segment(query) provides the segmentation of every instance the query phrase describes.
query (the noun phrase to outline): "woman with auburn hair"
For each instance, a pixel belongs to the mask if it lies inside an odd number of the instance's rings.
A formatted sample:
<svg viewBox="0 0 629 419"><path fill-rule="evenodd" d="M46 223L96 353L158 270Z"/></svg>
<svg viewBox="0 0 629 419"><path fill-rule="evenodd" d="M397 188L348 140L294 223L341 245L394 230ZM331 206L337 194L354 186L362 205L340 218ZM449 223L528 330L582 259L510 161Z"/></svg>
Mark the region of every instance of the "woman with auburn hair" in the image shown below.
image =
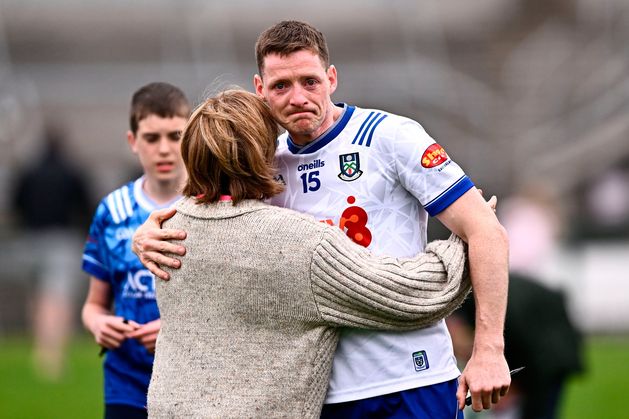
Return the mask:
<svg viewBox="0 0 629 419"><path fill-rule="evenodd" d="M186 252L180 269L168 271L172 279L155 284L162 323L148 397L149 416L156 417L281 417L316 418L320 416L340 327L392 330L419 329L442 319L460 305L470 289L463 242L456 236L429 244L424 252L413 258L378 257L349 240L341 229L317 221L310 216L266 204L264 200L282 191L282 184L275 180L273 164L278 129L266 105L253 94L240 90L227 90L201 104L193 113L183 133L181 149L188 176L182 200L176 204L177 214L165 222L166 227L187 230Z"/></svg>

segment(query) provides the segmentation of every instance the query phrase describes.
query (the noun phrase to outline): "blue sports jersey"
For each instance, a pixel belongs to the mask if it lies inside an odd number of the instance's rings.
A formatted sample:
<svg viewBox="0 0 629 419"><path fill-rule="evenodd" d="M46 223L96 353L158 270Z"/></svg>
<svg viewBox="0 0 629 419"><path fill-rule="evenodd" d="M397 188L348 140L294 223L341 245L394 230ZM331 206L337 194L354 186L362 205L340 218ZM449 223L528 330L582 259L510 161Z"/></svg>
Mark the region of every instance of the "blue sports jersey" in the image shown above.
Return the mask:
<svg viewBox="0 0 629 419"><path fill-rule="evenodd" d="M114 300L114 314L142 324L160 318L155 296L154 276L141 263L131 249L133 232L148 218L151 211L169 206L175 201L159 207L145 195L142 188L144 176L127 184L109 194L100 202L93 219L85 246L82 266L84 271L96 278L110 284ZM104 364L105 396L105 404L124 404L142 408L146 407L146 395L148 390L154 357L135 339L124 340L120 348L108 351Z"/></svg>

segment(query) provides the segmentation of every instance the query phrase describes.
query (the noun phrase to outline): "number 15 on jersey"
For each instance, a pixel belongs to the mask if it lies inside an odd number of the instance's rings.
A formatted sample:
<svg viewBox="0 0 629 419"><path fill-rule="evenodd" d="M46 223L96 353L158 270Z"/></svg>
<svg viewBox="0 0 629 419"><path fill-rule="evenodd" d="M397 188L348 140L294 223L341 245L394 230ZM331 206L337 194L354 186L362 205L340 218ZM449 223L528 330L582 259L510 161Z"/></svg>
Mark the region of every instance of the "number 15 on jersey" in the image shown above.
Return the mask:
<svg viewBox="0 0 629 419"><path fill-rule="evenodd" d="M321 186L321 182L319 178L319 170L303 173L300 177L302 181L302 185L303 193L314 192L320 189Z"/></svg>

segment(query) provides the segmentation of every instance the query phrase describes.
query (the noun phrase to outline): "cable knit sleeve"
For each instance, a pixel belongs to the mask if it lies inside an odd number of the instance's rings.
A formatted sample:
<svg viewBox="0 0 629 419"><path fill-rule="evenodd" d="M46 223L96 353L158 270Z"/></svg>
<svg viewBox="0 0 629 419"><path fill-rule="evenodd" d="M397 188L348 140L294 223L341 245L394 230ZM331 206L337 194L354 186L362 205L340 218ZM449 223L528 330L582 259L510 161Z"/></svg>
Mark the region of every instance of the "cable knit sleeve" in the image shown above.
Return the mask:
<svg viewBox="0 0 629 419"><path fill-rule="evenodd" d="M365 249L350 242L338 228L326 229L320 244L315 248L311 268L312 289L318 308L324 320L336 325L363 328L398 330L421 328L432 324L446 317L460 305L471 289L466 260L466 247L460 238L453 235L446 241L436 241L427 245L425 252L413 258L399 258L375 256Z"/></svg>

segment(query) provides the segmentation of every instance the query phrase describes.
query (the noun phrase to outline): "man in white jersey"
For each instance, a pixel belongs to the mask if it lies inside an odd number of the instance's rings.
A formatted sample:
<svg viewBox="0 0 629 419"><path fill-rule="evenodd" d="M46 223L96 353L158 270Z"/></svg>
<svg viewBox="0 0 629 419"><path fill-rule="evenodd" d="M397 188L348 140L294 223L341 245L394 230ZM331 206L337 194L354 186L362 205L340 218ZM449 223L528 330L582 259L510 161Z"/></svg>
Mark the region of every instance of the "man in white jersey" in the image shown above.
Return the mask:
<svg viewBox="0 0 629 419"><path fill-rule="evenodd" d="M401 256L413 255L422 250L426 242L427 215L435 216L451 230L468 242L471 273L477 307L477 326L473 354L462 374L457 370L450 337L443 321L429 328L403 333L361 332L348 329L342 337L335 358L330 385L322 417L460 417L468 388L472 396L472 408L477 411L487 409L509 390L510 379L504 355L503 327L506 303L508 243L504 230L465 174L415 121L382 111L362 109L344 104L335 105L330 98L337 86L337 71L330 63L324 36L309 24L285 20L263 32L256 43L256 55L259 72L254 78L255 90L268 104L276 120L288 132L280 137L277 155L278 181L286 183L286 191L273 199L272 203L312 214L322 221L337 225L354 240L375 252ZM185 232L157 229L162 220L171 216L173 212L156 212L134 236L134 248L145 265L160 278L168 279L157 263L177 268L180 262L159 252L185 253L185 248L163 241L185 238Z"/></svg>

